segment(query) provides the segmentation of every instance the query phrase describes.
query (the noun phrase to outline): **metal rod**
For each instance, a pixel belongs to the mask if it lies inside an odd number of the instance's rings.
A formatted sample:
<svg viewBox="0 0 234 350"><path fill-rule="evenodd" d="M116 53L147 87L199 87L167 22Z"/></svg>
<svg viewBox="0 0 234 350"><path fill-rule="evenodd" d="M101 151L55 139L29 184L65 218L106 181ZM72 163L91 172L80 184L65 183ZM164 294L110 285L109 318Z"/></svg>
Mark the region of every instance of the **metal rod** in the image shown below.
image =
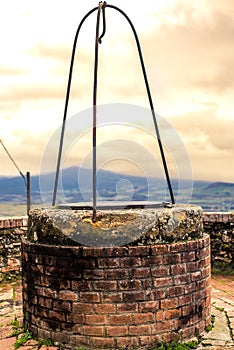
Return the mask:
<svg viewBox="0 0 234 350"><path fill-rule="evenodd" d="M97 122L97 85L98 65L99 43L101 43L101 38L104 36L105 32L105 14L104 10L106 2L100 2L99 5L97 16L96 28L95 45L94 69L94 73L93 94L93 148L92 153L93 151L93 209L92 222L96 222L97 199L97 167L96 154L97 132L96 134L97 128L96 126ZM102 10L103 16L103 32L99 39L100 14Z"/></svg>
<svg viewBox="0 0 234 350"><path fill-rule="evenodd" d="M81 21L77 29L73 45L71 58L70 65L68 81L67 86L65 103L63 120L62 125L60 140L59 149L57 160L56 173L54 187L53 197L52 202L52 206L55 206L57 194L58 183L61 160L63 145L64 137L66 122L68 105L69 101L72 76L74 63L74 59L75 55L77 42L79 33L82 26L84 22L92 13L98 9L98 7L95 7L86 14Z"/></svg>
<svg viewBox="0 0 234 350"><path fill-rule="evenodd" d="M30 182L30 172L28 172L26 173L27 193L27 215L29 215L29 213L31 205L30 187L31 187Z"/></svg>
<svg viewBox="0 0 234 350"><path fill-rule="evenodd" d="M116 10L122 14L127 20L131 27L134 34L135 39L137 46L138 51L141 65L145 83L149 102L153 119L155 129L159 147L162 161L166 178L170 195L172 204L176 203L175 202L173 191L171 183L168 169L165 156L161 139L157 121L153 103L152 99L149 85L148 80L144 63L143 56L139 40L135 28L133 24L129 18L125 13L124 11L113 5L108 5L107 3L106 7L112 8Z"/></svg>

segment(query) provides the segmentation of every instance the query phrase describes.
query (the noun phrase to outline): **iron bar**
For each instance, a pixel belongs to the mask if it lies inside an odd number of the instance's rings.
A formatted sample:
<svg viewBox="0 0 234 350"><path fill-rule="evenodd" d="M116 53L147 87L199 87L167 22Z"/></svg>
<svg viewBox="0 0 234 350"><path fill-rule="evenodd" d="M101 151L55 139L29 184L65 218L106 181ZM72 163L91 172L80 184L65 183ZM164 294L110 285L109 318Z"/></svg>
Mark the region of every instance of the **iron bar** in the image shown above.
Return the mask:
<svg viewBox="0 0 234 350"><path fill-rule="evenodd" d="M144 63L143 56L139 40L135 28L133 24L129 18L125 13L124 11L113 5L106 5L106 7L112 8L116 10L122 14L127 20L130 25L134 35L137 46L139 56L142 70L146 87L149 102L153 119L155 129L159 147L162 161L166 178L170 195L172 204L176 203L175 202L174 195L170 179L170 177L167 165L165 156L161 139L157 121L155 112L152 98L149 85L146 71Z"/></svg>
<svg viewBox="0 0 234 350"><path fill-rule="evenodd" d="M96 153L97 135L96 130L97 132L97 126L96 128L97 120L97 85L98 65L99 51L98 49L101 42L101 40L105 34L105 28L106 30L105 23L105 2L100 2L99 5L97 16L96 30L95 45L94 69L93 95L93 151L92 149L93 155L93 209L92 222L96 222L97 199L97 168ZM99 38L100 15L101 11L102 12L103 18L103 32Z"/></svg>
<svg viewBox="0 0 234 350"><path fill-rule="evenodd" d="M62 150L63 146L64 137L66 122L68 106L70 94L71 84L73 71L74 61L76 49L77 42L80 30L84 22L92 13L98 9L98 7L95 7L86 14L81 21L77 29L74 40L73 44L70 66L66 94L64 112L62 126L60 139L59 150L57 160L56 173L54 187L53 197L52 202L52 206L55 206L56 201L58 184L59 174L61 163Z"/></svg>
<svg viewBox="0 0 234 350"><path fill-rule="evenodd" d="M27 172L26 175L27 191L27 215L29 215L29 213L31 205L31 196L30 194L31 192L30 187L31 189L30 178L30 172Z"/></svg>

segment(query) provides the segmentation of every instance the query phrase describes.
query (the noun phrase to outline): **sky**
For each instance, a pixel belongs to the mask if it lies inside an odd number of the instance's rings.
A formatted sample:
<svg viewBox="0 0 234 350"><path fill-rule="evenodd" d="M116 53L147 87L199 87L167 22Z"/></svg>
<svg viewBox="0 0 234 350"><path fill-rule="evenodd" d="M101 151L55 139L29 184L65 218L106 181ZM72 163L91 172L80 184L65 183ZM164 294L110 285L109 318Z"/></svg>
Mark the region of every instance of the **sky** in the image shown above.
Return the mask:
<svg viewBox="0 0 234 350"><path fill-rule="evenodd" d="M193 178L197 180L225 181L233 182L234 166L234 109L233 105L234 91L234 0L157 0L134 1L113 0L110 4L119 7L129 16L137 31L142 50L155 110L180 138L183 150L187 152L192 168ZM98 1L52 0L8 0L1 3L0 22L0 40L1 44L0 67L0 137L23 173L29 171L33 174L39 174L42 170L41 164L55 131L61 126L62 121L72 46L76 30L81 20L87 12L98 5ZM117 12L107 7L106 12L107 31L99 48L99 67L97 104L121 103L149 107L136 48L132 33L126 20ZM96 16L96 11L88 19L82 28L78 43L68 115L68 119L92 106L94 47ZM130 131L120 124L118 131L105 127L100 130L99 144L118 138L120 133L123 139L129 138L138 145L149 145L149 152L153 142L145 131L140 138L139 131L139 120L136 128ZM18 176L17 171L4 150L0 146L0 176ZM77 166L83 162L82 155L88 157L90 144L85 137L91 137L89 126L84 134L82 154L71 157ZM117 165L115 159L109 166L114 171L133 169L126 149L126 154L122 153L123 168ZM163 140L170 169L174 155L172 149L168 149L166 136ZM56 159L57 153L56 144L52 155ZM51 160L52 169L56 160ZM63 164L73 164L66 160ZM141 151L138 157L144 157ZM141 127L145 128L143 121Z"/></svg>

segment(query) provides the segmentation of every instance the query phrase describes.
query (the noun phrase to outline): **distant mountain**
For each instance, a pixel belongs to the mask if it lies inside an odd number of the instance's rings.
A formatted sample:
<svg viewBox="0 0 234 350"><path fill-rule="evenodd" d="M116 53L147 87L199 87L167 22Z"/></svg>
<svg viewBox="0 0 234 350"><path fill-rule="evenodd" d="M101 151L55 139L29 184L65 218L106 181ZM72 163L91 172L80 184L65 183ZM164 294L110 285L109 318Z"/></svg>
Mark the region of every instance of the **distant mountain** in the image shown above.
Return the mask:
<svg viewBox="0 0 234 350"><path fill-rule="evenodd" d="M224 189L225 190L229 189L234 190L234 183L220 182L215 182L210 184L205 188L204 189L204 190L208 190L212 189L213 191L213 189L218 190Z"/></svg>
<svg viewBox="0 0 234 350"><path fill-rule="evenodd" d="M149 178L115 173L110 171L100 170L97 174L97 186L98 200L152 200L160 202L165 201L170 201L167 185L165 179L155 178ZM219 182L197 181L192 182L185 180L179 180L172 179L172 185L175 197L177 202L198 204L202 206L204 210L234 210L234 183ZM62 170L60 174L59 180L57 202L68 202L89 201L92 197L92 171L89 169L83 169L76 167L71 167ZM26 187L22 177L0 177L0 203L25 203L26 197ZM31 176L31 199L32 203L51 203L52 199L54 185L55 173L51 173L38 176Z"/></svg>

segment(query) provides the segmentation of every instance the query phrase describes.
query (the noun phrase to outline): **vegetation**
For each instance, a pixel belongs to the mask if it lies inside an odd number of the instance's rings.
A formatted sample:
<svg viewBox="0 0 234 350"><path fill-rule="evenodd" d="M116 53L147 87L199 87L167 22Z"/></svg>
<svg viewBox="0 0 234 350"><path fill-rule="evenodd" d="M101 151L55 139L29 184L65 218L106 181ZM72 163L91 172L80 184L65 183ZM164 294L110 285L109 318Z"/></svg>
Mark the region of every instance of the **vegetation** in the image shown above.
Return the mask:
<svg viewBox="0 0 234 350"><path fill-rule="evenodd" d="M9 324L11 325L13 330L11 334L10 333L10 337L17 336L23 333L24 333L24 328L22 324L21 325L17 318L16 318Z"/></svg>
<svg viewBox="0 0 234 350"><path fill-rule="evenodd" d="M28 340L32 339L32 335L31 332L27 331L25 331L16 341L14 345L14 349L17 349L24 345Z"/></svg>
<svg viewBox="0 0 234 350"><path fill-rule="evenodd" d="M196 349L198 345L198 342L196 341L191 341L186 343L176 342L175 341L168 343L164 342L160 343L152 348L148 349L151 350L183 350Z"/></svg>

